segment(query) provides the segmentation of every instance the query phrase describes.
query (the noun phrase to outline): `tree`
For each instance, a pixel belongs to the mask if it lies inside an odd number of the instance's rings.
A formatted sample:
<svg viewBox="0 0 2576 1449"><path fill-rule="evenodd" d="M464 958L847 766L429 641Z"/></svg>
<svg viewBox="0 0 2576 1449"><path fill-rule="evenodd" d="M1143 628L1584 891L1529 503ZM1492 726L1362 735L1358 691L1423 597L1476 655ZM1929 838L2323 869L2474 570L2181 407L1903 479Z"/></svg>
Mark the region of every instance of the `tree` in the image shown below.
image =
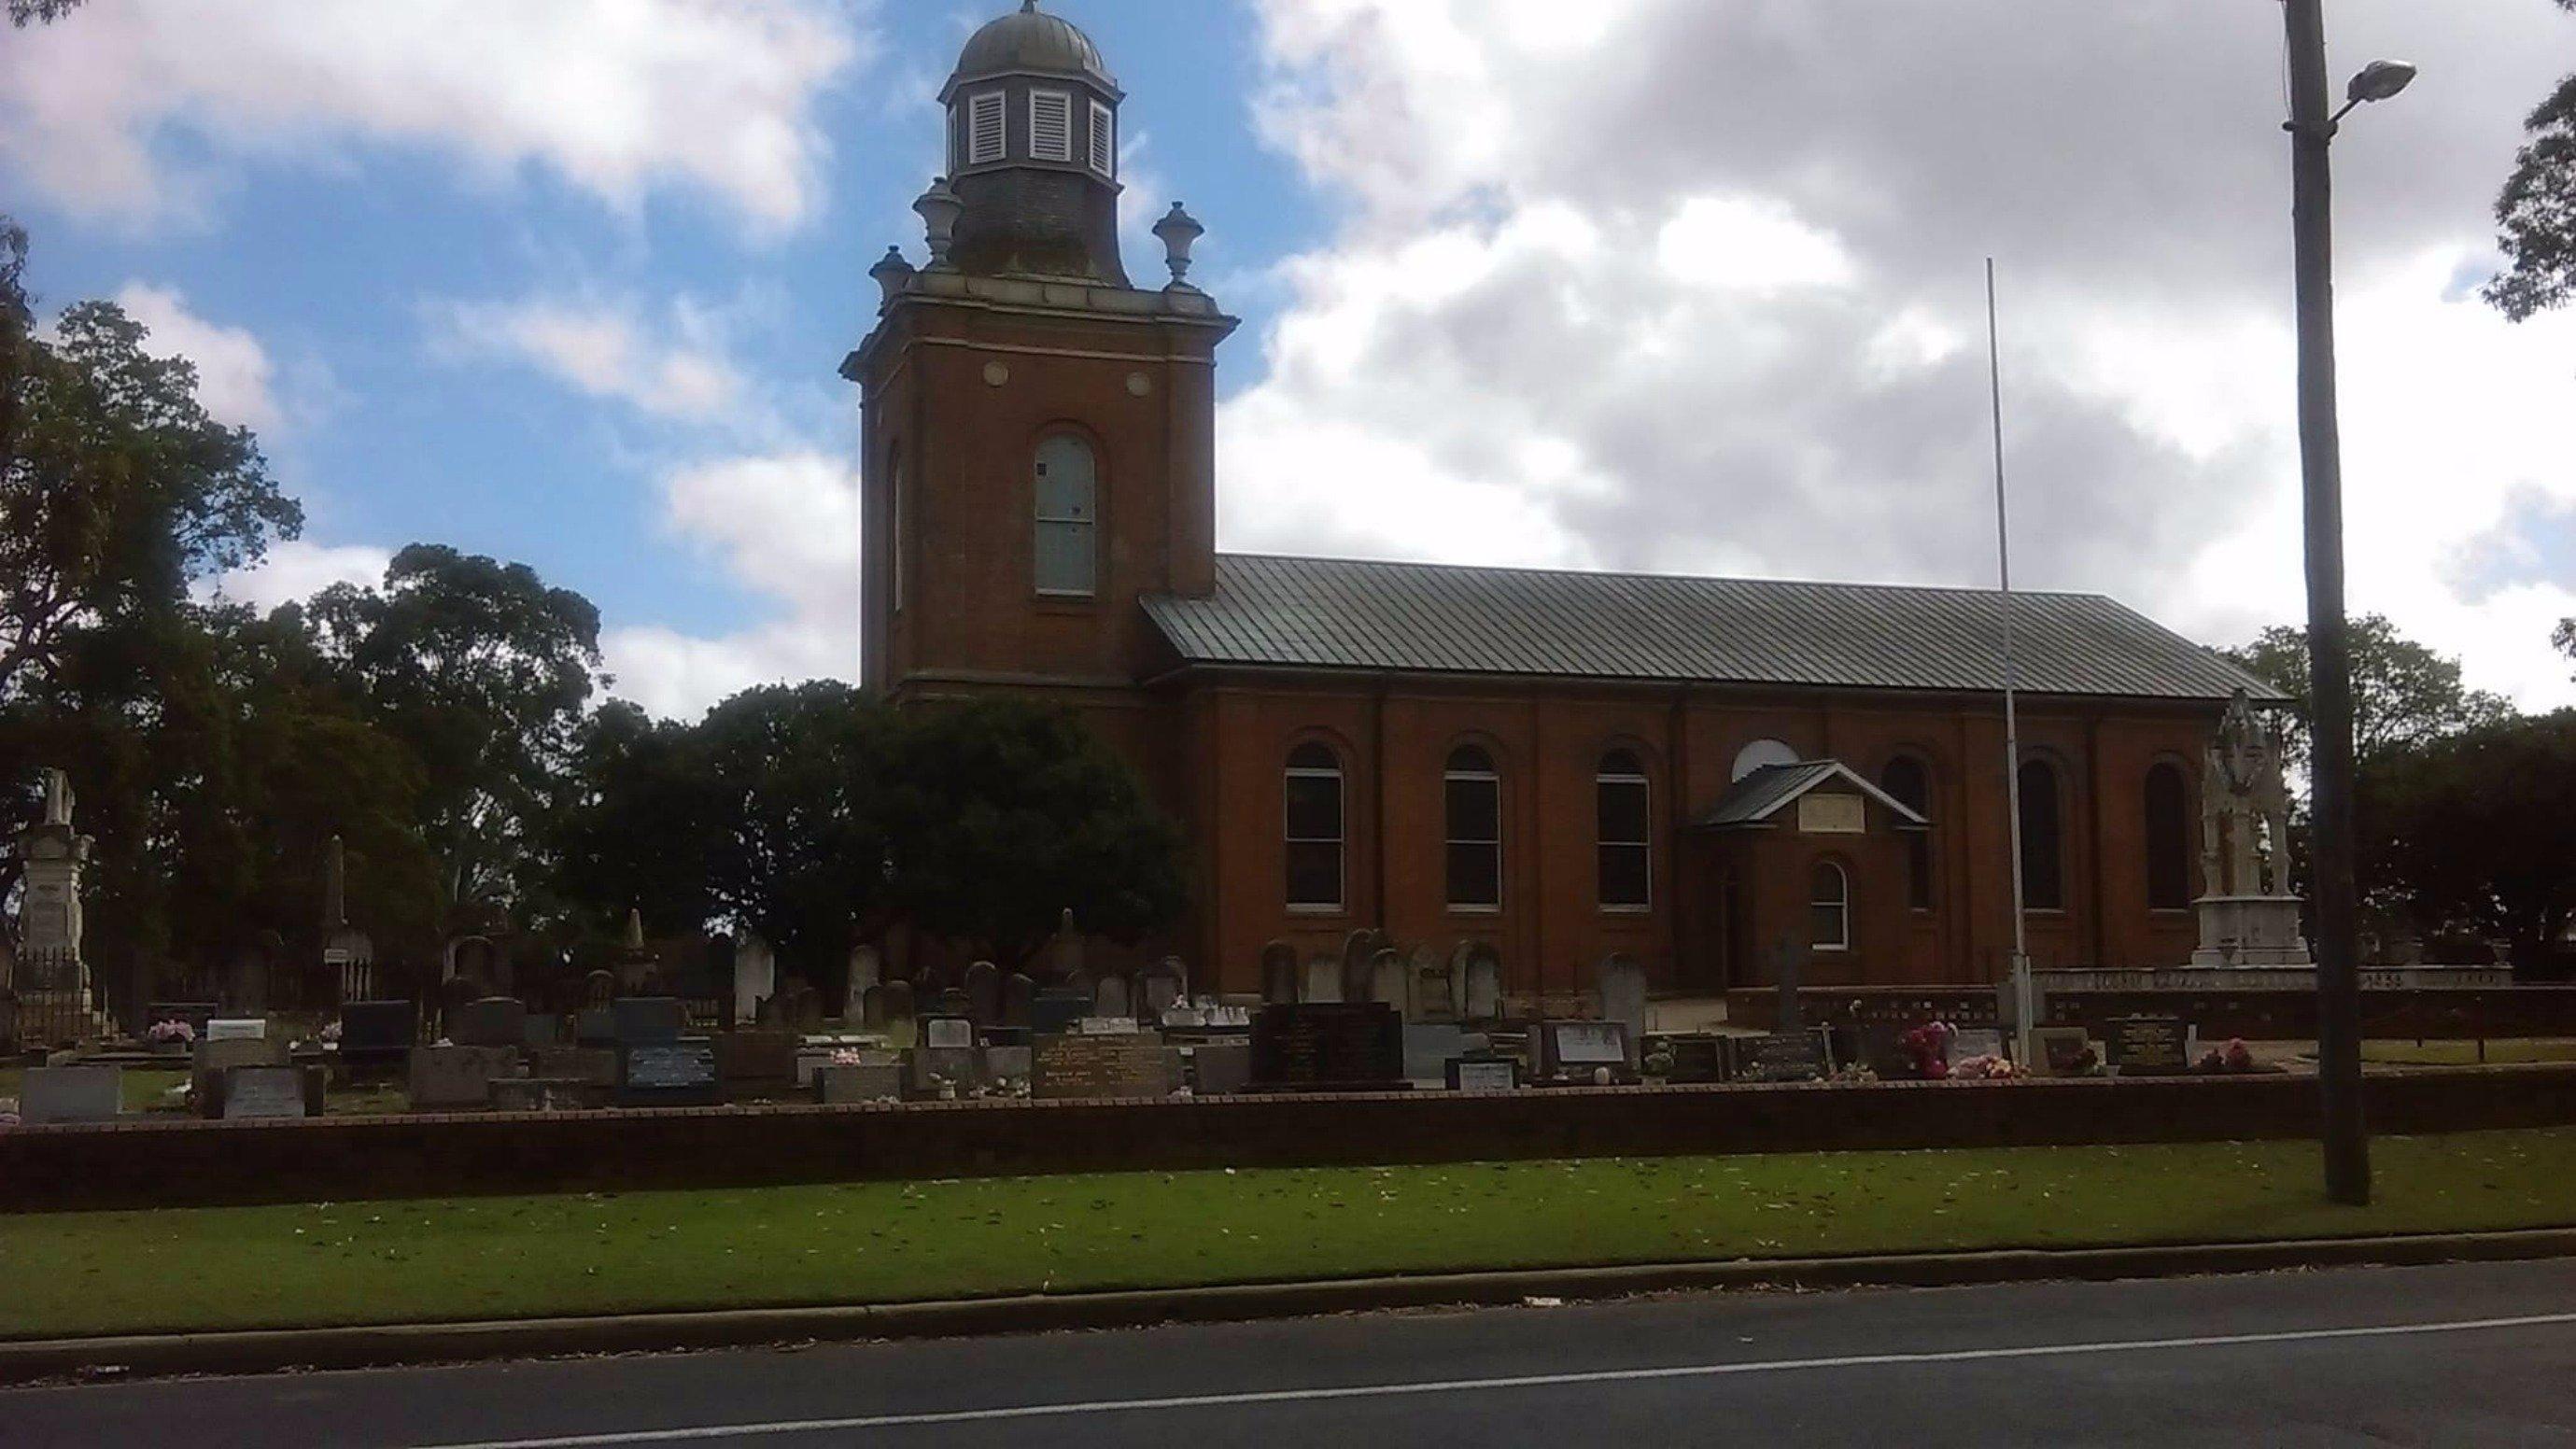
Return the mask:
<svg viewBox="0 0 2576 1449"><path fill-rule="evenodd" d="M8 15L13 27L23 28L32 23L48 23L63 16L81 4L84 0L8 0Z"/></svg>
<svg viewBox="0 0 2576 1449"><path fill-rule="evenodd" d="M2356 762L2367 767L2393 749L2406 748L2510 716L2513 708L2503 696L2464 687L2459 663L2403 636L2384 615L2371 614L2349 622ZM2247 646L2223 651L2230 659L2292 698L2286 751L2294 764L2307 759L2309 670L2306 631L2293 626L2269 627Z"/></svg>
<svg viewBox="0 0 2576 1449"><path fill-rule="evenodd" d="M1084 931L1129 944L1173 924L1187 903L1178 829L1147 802L1133 771L1066 711L1018 701L990 700L921 711L892 732L884 769L892 902L919 930L976 945L1007 969L1029 962L1069 908Z"/></svg>
<svg viewBox="0 0 2576 1449"><path fill-rule="evenodd" d="M597 610L577 592L547 586L532 569L431 544L412 544L394 556L379 589L337 584L314 597L307 610L325 655L347 671L368 718L409 745L424 767L423 831L443 863L442 887L449 903L508 902L535 879L532 855L548 834L546 814L572 754L587 701L601 681Z"/></svg>
<svg viewBox="0 0 2576 1449"><path fill-rule="evenodd" d="M833 980L852 947L885 925L887 847L882 794L887 763L884 741L895 723L882 709L863 703L855 690L836 681L749 689L717 705L696 730L695 753L709 790L707 885L719 915L760 935L785 966L819 984Z"/></svg>
<svg viewBox="0 0 2576 1449"><path fill-rule="evenodd" d="M2576 75L2569 75L2525 120L2528 141L2517 152L2515 167L2496 201L2495 212L2500 231L2498 244L2508 264L2482 291L2486 300L2517 322L2576 297ZM2576 13L2576 0L2557 0L2561 8Z"/></svg>
<svg viewBox="0 0 2576 1449"><path fill-rule="evenodd" d="M651 717L633 703L612 699L585 720L571 756L552 854L556 866L555 893L573 909L577 925L604 939L622 930L627 910L637 910L652 933L675 934L705 929L718 912L710 881L719 792L710 776L696 728Z"/></svg>
<svg viewBox="0 0 2576 1449"><path fill-rule="evenodd" d="M2570 656L2571 660L2576 660L2576 616L2560 620L2553 633L2553 644L2562 652Z"/></svg>
<svg viewBox="0 0 2576 1449"><path fill-rule="evenodd" d="M2576 709L2494 721L2439 740L2393 752L2360 780L2356 818L2367 852L2385 860L2424 931L2465 930L2512 943L2517 963L2541 964L2576 914Z"/></svg>

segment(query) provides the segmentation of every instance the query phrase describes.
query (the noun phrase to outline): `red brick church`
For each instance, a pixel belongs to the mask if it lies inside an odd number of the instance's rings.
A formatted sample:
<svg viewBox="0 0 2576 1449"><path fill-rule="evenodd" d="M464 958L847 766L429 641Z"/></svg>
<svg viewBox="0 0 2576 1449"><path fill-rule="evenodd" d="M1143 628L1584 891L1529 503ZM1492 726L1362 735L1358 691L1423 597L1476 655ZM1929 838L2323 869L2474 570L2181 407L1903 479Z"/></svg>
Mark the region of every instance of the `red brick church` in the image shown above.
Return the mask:
<svg viewBox="0 0 2576 1449"><path fill-rule="evenodd" d="M1221 990L1255 991L1265 941L1331 951L1352 928L1379 927L1404 944L1490 941L1514 993L1574 992L1612 951L1642 960L1658 990L1711 992L1766 980L1772 942L1802 942L1808 982L1965 983L1999 978L2012 942L1998 594L1984 591L1448 566L1221 553L1215 546L1215 362L1236 321L1184 277L1197 225L1176 206L1157 228L1172 280L1140 287L1123 268L1117 231L1119 87L1086 35L1032 4L977 31L945 86L948 174L920 199L932 258L917 270L892 249L872 272L885 293L875 327L842 366L863 391L863 662L868 689L902 702L1004 691L1073 705L1134 762L1192 840L1195 908L1178 949ZM2031 949L2038 965L2180 965L2197 942L2199 760L2230 692L2257 685L2221 658L2103 596L2016 595L2024 868Z"/></svg>

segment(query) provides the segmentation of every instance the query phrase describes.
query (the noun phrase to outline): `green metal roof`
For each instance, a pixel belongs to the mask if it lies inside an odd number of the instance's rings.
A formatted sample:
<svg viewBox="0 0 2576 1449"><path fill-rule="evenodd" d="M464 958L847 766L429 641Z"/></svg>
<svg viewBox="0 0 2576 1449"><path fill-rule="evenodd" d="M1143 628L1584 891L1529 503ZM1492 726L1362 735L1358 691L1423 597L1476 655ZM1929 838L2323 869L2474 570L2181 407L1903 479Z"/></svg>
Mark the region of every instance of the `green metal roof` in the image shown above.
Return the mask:
<svg viewBox="0 0 2576 1449"><path fill-rule="evenodd" d="M1703 827L1720 828L1761 824L1819 785L1837 779L1886 808L1896 817L1898 828L1922 829L1929 824L1925 817L1836 760L1830 759L1761 767L1744 774L1696 823Z"/></svg>
<svg viewBox="0 0 2576 1449"><path fill-rule="evenodd" d="M1381 671L1965 692L2000 691L2004 596L1994 591L1482 567L1220 553L1210 596L1147 595L1142 606L1185 665ZM2012 596L2017 687L2036 694L2215 702L2242 688L2260 702L2278 702L2280 694L2215 653L2100 595L2018 592Z"/></svg>

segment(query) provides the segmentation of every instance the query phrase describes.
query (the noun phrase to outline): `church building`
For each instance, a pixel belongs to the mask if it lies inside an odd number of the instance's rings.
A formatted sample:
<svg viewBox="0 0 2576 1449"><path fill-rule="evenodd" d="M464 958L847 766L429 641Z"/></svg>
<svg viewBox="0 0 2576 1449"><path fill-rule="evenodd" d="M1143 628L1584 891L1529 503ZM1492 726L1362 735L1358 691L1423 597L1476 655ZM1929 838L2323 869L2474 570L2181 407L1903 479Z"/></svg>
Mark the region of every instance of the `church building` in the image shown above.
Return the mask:
<svg viewBox="0 0 2576 1449"><path fill-rule="evenodd" d="M1572 994L1612 952L1636 958L1659 991L1709 993L1765 982L1784 943L1809 983L1978 983L2005 974L2014 936L2001 654L2005 597L1990 591L1474 567L1225 553L1216 548L1215 366L1236 321L1186 277L1199 224L1176 204L1155 228L1169 281L1133 281L1119 253L1118 125L1125 96L1089 38L1033 1L973 34L945 86L947 171L919 200L930 254L918 268L892 248L873 270L883 305L841 371L862 390L863 670L867 690L902 703L1002 693L1065 703L1132 761L1189 838L1193 910L1174 948L1206 989L1256 991L1265 942L1330 953L1352 929L1380 928L1404 946L1490 943L1516 996ZM2224 659L2103 596L2022 592L2011 599L2020 705L2018 784L2029 948L2039 966L2179 966L2198 942L2200 760L2233 691L2269 692Z"/></svg>

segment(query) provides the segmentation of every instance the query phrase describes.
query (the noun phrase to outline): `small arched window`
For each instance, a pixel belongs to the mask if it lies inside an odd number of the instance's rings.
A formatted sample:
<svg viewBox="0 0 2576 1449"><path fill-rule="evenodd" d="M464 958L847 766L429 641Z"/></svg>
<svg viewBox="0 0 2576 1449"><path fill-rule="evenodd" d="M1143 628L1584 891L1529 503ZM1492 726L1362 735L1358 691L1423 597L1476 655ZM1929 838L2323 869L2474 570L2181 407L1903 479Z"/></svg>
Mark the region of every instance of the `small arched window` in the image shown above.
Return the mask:
<svg viewBox="0 0 2576 1449"><path fill-rule="evenodd" d="M2172 762L2159 762L2149 767L2144 784L2144 815L2148 906L2152 909L2181 910L2190 905L2187 783L2182 768Z"/></svg>
<svg viewBox="0 0 2576 1449"><path fill-rule="evenodd" d="M1639 912L1651 904L1651 795L1649 782L1638 756L1627 749L1612 749L1600 759L1596 773L1596 843L1599 904L1606 910Z"/></svg>
<svg viewBox="0 0 2576 1449"><path fill-rule="evenodd" d="M1828 861L1818 861L1811 870L1809 945L1816 951L1842 952L1850 948L1850 894L1848 877L1841 865Z"/></svg>
<svg viewBox="0 0 2576 1449"><path fill-rule="evenodd" d="M1929 772L1921 760L1907 754L1891 758L1882 771L1880 784L1889 796L1929 819ZM1927 911L1934 907L1931 843L1928 830L1912 830L1904 833L1907 869L1907 900L1910 910Z"/></svg>
<svg viewBox="0 0 2576 1449"><path fill-rule="evenodd" d="M1286 902L1292 910L1337 911L1344 906L1344 776L1334 750L1319 742L1307 742L1289 752L1285 773Z"/></svg>
<svg viewBox="0 0 2576 1449"><path fill-rule="evenodd" d="M1035 454L1035 586L1039 594L1088 597L1096 592L1096 468L1092 450L1080 438L1058 433L1041 442Z"/></svg>
<svg viewBox="0 0 2576 1449"><path fill-rule="evenodd" d="M1480 911L1500 908L1500 779L1490 755L1479 746L1463 745L1450 752L1444 772L1446 839L1446 900L1452 909Z"/></svg>
<svg viewBox="0 0 2576 1449"><path fill-rule="evenodd" d="M2022 762L2018 776L2024 904L2031 910L2065 909L2061 809L2057 772L2046 760L2034 758Z"/></svg>

